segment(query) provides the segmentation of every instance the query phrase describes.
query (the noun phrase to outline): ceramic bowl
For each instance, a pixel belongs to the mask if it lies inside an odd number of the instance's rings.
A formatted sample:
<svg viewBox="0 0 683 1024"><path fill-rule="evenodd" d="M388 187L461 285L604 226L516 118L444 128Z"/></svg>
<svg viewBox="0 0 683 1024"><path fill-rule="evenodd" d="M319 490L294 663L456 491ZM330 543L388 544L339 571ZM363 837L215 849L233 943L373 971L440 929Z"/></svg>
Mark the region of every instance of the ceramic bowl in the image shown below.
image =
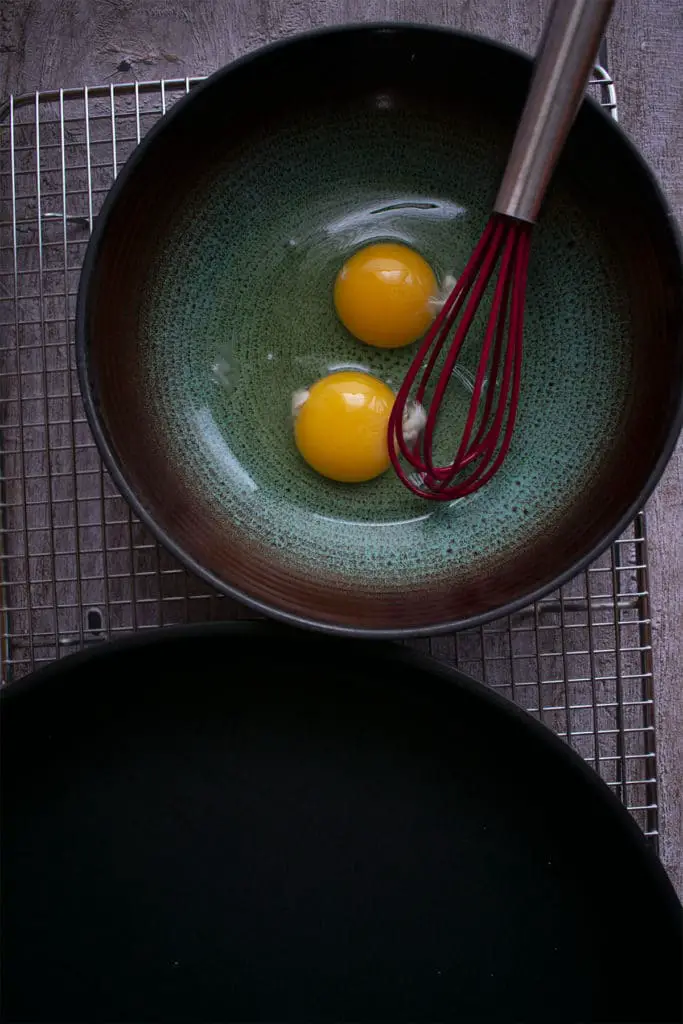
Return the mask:
<svg viewBox="0 0 683 1024"><path fill-rule="evenodd" d="M122 171L97 221L84 266L77 313L78 362L87 413L105 459L124 494L169 550L216 587L276 617L335 631L387 635L429 633L479 621L520 606L553 588L596 556L625 526L656 483L682 423L681 257L673 222L655 181L630 143L595 103L584 103L533 236L527 303L522 391L514 441L504 467L484 489L453 504L427 503L406 491L391 471L364 485L337 484L319 476L302 461L293 442L291 394L337 368L361 367L397 388L415 349L380 350L360 343L338 322L332 299L334 278L346 258L369 241L405 241L425 256L440 280L463 267L488 218L528 85L530 61L492 42L444 30L396 25L332 30L279 43L225 68L192 91L148 134ZM476 354L475 333L450 393L445 422L458 427Z"/></svg>

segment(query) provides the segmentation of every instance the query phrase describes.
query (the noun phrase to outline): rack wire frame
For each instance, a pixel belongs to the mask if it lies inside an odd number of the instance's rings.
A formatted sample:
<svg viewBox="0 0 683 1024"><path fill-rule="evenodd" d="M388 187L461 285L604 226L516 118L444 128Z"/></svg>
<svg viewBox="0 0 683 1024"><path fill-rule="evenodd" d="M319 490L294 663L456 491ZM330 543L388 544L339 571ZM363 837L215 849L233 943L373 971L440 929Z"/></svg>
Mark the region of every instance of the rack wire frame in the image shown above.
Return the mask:
<svg viewBox="0 0 683 1024"><path fill-rule="evenodd" d="M254 617L249 611L192 576L143 527L114 486L101 461L86 422L75 367L73 320L79 273L94 218L118 171L148 128L200 79L187 78L58 90L10 98L0 109L0 658L3 684L79 648L130 632L179 623ZM452 635L409 641L414 646L459 667L515 701L569 742L597 771L629 809L656 850L658 829L652 659L645 516L641 512L623 536L596 562L554 594L513 615ZM590 88L615 119L618 115L614 83L603 66L598 66Z"/></svg>

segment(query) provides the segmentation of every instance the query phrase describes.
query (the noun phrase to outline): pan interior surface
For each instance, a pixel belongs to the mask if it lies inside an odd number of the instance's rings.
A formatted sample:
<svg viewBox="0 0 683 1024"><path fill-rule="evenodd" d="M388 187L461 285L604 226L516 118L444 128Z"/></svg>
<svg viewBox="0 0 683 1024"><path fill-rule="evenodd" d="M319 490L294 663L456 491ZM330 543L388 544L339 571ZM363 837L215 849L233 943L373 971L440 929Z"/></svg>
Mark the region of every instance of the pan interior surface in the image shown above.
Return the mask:
<svg viewBox="0 0 683 1024"><path fill-rule="evenodd" d="M3 700L3 1019L29 1021L404 1020L665 1021L680 1011L680 910L666 877L626 814L594 775L549 733L472 682L394 649L236 629L129 645L66 662L46 680L15 687ZM624 975L623 951L636 949L648 935L648 977L637 981Z"/></svg>

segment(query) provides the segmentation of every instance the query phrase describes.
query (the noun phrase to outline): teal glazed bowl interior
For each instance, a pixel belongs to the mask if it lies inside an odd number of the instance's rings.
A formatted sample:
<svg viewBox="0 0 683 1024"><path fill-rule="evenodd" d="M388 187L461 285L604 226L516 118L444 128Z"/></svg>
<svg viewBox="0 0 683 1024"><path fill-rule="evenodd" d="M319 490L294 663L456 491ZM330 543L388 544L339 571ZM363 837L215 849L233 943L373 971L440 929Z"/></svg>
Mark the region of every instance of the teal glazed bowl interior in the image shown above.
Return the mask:
<svg viewBox="0 0 683 1024"><path fill-rule="evenodd" d="M304 463L293 444L291 394L337 368L364 368L397 389L415 349L381 350L356 342L335 316L332 294L336 273L351 253L370 241L403 241L424 255L440 280L462 269L488 218L528 85L531 63L522 55L487 41L444 30L397 25L332 30L279 43L217 73L183 100L152 130L124 168L100 216L87 254L77 306L77 350L85 406L101 450L122 491L167 547L212 584L275 616L331 630L393 635L436 632L510 611L551 589L597 554L623 528L657 481L680 428L683 375L681 340L681 259L673 222L654 180L628 140L595 104L584 103L533 236L525 322L524 369L517 427L507 461L486 488L453 504L427 503L406 491L391 471L368 484L345 485L323 479ZM443 421L455 434L461 422L479 338L474 335L452 386Z"/></svg>

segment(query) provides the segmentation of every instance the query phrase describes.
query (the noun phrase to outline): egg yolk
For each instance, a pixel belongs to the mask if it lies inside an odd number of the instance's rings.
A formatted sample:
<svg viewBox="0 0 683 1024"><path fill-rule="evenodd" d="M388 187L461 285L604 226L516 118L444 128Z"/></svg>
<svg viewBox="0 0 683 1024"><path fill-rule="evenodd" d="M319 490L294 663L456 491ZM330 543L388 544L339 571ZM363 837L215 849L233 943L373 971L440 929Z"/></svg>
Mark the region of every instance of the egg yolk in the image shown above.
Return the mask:
<svg viewBox="0 0 683 1024"><path fill-rule="evenodd" d="M324 476L336 481L353 483L367 481L384 472L390 465L387 436L389 416L396 396L389 387L379 380L365 373L352 371L339 371L319 380L306 392L302 392L295 415L294 431L296 444L302 456L311 467Z"/></svg>
<svg viewBox="0 0 683 1024"><path fill-rule="evenodd" d="M384 348L400 347L411 343L424 334L435 314L429 300L437 296L438 288L436 278L429 264L416 252L407 246L395 243L371 244L356 252L342 267L335 282L334 301L337 313L341 321L354 336L365 343Z"/></svg>

